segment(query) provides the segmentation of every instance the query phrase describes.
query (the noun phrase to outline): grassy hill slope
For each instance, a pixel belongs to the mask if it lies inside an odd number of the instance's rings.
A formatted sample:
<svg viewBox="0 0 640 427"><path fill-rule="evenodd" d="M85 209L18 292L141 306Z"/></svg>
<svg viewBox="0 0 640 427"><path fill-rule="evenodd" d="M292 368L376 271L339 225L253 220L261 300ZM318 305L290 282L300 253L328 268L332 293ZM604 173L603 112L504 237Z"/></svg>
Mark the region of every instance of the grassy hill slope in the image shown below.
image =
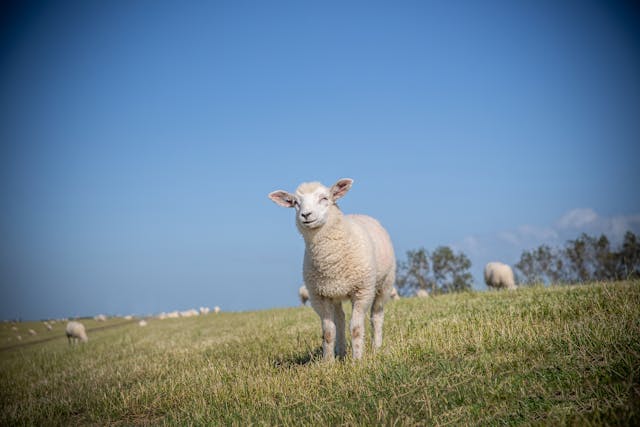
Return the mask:
<svg viewBox="0 0 640 427"><path fill-rule="evenodd" d="M60 328L60 338L10 349L7 343L10 324L0 325L0 425L139 424L331 424L516 424L520 423L631 424L640 422L640 281L566 287L528 288L510 292L484 292L450 295L429 299L405 299L387 304L383 350L373 356L369 350L363 361L355 363L349 359L330 364L320 362L320 322L310 307L239 313L227 313L180 319L152 320L143 328L134 323L91 331L89 344L69 348ZM30 341L45 338L41 333Z"/></svg>

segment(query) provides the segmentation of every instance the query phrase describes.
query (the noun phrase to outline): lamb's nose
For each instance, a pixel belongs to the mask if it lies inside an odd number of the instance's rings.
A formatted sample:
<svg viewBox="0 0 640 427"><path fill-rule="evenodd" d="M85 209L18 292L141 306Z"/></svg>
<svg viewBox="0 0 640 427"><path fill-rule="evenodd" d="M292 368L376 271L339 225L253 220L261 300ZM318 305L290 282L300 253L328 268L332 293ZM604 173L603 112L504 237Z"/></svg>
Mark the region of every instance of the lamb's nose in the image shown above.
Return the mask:
<svg viewBox="0 0 640 427"><path fill-rule="evenodd" d="M301 215L305 220L308 219L308 218L311 214L311 212L307 212L305 213L301 213Z"/></svg>

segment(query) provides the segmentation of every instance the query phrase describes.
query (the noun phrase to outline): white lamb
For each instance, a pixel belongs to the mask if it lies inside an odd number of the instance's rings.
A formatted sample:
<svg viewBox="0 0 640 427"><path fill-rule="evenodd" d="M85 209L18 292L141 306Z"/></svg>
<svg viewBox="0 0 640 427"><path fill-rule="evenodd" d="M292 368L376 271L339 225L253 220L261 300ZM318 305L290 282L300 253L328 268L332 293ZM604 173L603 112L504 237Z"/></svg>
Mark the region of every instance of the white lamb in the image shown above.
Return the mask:
<svg viewBox="0 0 640 427"><path fill-rule="evenodd" d="M485 266L484 273L484 278L487 286L499 289L516 289L513 271L510 266L500 262L490 262Z"/></svg>
<svg viewBox="0 0 640 427"><path fill-rule="evenodd" d="M87 342L88 340L84 325L82 323L75 321L70 321L66 327L66 335L70 344L77 344L78 340L83 342Z"/></svg>
<svg viewBox="0 0 640 427"><path fill-rule="evenodd" d="M301 184L293 194L280 190L269 193L269 198L281 206L296 209L296 225L305 242L305 253L303 267L304 281L309 292L310 303L321 319L323 335L323 358L329 362L337 355L342 358L345 354L345 317L342 307L342 300L350 299L353 307L350 325L353 359L360 359L363 354L366 313L370 308L374 351L382 345L382 330L384 315L383 306L390 297L395 279L396 260L390 237L377 220L365 215L344 215L335 202L345 195L352 186L353 179L340 179L330 189L317 182Z"/></svg>
<svg viewBox="0 0 640 427"><path fill-rule="evenodd" d="M304 306L309 299L309 293L305 285L302 285L299 289L299 297L302 305Z"/></svg>

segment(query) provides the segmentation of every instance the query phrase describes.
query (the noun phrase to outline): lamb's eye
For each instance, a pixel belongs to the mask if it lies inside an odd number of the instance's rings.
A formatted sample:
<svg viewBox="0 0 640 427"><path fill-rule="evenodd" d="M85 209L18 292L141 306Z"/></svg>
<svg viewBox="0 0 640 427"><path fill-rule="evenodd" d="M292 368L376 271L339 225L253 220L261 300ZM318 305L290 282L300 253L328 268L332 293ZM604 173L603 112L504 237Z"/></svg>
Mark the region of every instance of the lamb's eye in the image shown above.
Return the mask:
<svg viewBox="0 0 640 427"><path fill-rule="evenodd" d="M322 198L321 196L321 201L328 201L328 197L324 196Z"/></svg>

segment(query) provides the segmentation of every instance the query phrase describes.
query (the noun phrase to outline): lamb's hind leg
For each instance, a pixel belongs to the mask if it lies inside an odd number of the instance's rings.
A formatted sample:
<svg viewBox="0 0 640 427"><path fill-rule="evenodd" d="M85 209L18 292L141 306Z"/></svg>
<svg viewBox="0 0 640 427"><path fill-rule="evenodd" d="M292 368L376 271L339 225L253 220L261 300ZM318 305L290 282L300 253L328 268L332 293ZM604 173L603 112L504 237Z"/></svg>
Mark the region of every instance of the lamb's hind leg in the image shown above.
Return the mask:
<svg viewBox="0 0 640 427"><path fill-rule="evenodd" d="M384 300L383 295L377 295L372 305L371 312L372 338L374 351L382 346L382 337L384 317Z"/></svg>
<svg viewBox="0 0 640 427"><path fill-rule="evenodd" d="M392 287L396 277L392 274L387 277L383 286L379 293L377 293L373 302L371 309L372 339L374 351L381 347L383 335L384 311L384 305L390 298Z"/></svg>
<svg viewBox="0 0 640 427"><path fill-rule="evenodd" d="M364 345L365 323L365 317L372 304L375 290L370 291L363 293L357 294L352 297L352 313L350 325L350 329L352 342L352 352L354 360L362 358Z"/></svg>
<svg viewBox="0 0 640 427"><path fill-rule="evenodd" d="M338 357L342 358L346 355L345 332L345 315L342 307L342 303L343 302L339 301L334 303L335 322L336 332L336 346L335 350Z"/></svg>

